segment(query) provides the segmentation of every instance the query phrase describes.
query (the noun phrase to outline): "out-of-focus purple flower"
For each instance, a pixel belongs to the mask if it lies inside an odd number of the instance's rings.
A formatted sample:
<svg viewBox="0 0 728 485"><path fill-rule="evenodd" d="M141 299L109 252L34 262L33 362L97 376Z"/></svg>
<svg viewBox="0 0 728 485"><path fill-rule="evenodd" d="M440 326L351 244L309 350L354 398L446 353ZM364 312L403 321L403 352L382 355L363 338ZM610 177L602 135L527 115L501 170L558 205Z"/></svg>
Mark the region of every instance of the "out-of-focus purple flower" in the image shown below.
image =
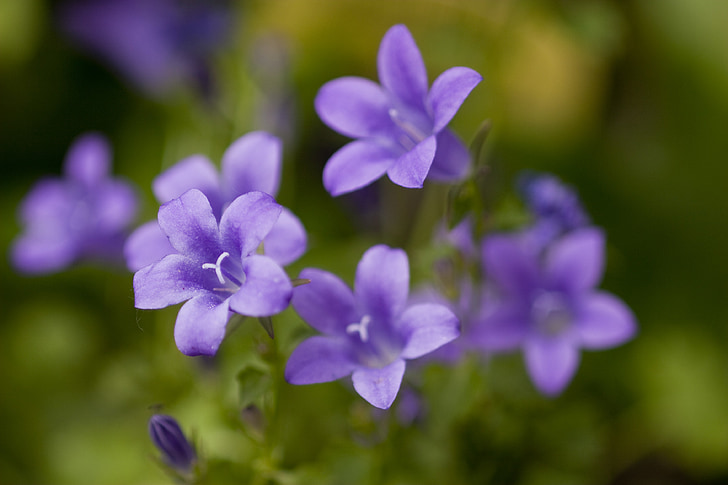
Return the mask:
<svg viewBox="0 0 728 485"><path fill-rule="evenodd" d="M353 191L369 184L386 173L395 184L410 188L421 188L426 178L442 181L459 180L465 176L469 167L470 158L467 147L446 127L472 89L482 80L481 75L469 68L455 67L447 70L436 79L429 91L426 69L419 50L408 29L403 25L394 25L385 35L380 45L377 62L380 85L370 80L358 77L344 77L325 83L315 98L315 108L321 120L334 130L357 140L348 144L335 153L328 161L323 174L325 188L334 196Z"/></svg>
<svg viewBox="0 0 728 485"><path fill-rule="evenodd" d="M180 196L189 189L199 189L207 198L215 215L219 219L225 207L238 196L251 191L261 191L275 197L279 189L281 168L281 143L279 139L265 132L251 132L234 141L223 155L222 168L220 175L210 160L202 155L194 155L182 160L158 176L153 183L153 191L158 201L162 204ZM280 216L264 240L264 253L283 266L299 258L306 250L307 238L305 230L299 219L289 209L283 208ZM151 221L139 227L128 239L124 249L128 268L132 271L136 271L175 252L156 221Z"/></svg>
<svg viewBox="0 0 728 485"><path fill-rule="evenodd" d="M583 208L576 192L570 187L562 183L557 177L547 174L525 173L519 177L517 184L519 191L529 210L535 218L533 225L528 229L529 235L537 246L544 247L552 241L569 231L584 227L590 224L589 218Z"/></svg>
<svg viewBox="0 0 728 485"><path fill-rule="evenodd" d="M292 295L292 284L285 272L272 258L256 253L261 242L272 230L283 209L268 195L261 192L248 192L235 199L222 214L219 224L205 195L197 189L192 189L160 207L158 218L159 225L175 251L157 262L143 268L134 274L135 307L142 309L157 309L187 301L181 308L177 317L174 333L178 350L187 355L214 355L223 340L227 323L232 312L255 317L268 316L278 313L287 307Z"/></svg>
<svg viewBox="0 0 728 485"><path fill-rule="evenodd" d="M68 151L64 164L64 178L45 179L38 182L21 203L19 215L24 231L14 242L11 252L11 259L16 269L22 272L36 274L60 271L75 263L88 260L117 265L123 261L122 248L128 226L133 222L137 208L136 193L129 183L110 177L111 161L111 150L105 137L91 132L77 138Z"/></svg>
<svg viewBox="0 0 728 485"><path fill-rule="evenodd" d="M209 76L208 58L226 39L230 26L230 11L225 2L218 1L186 0L81 0L68 3L60 11L60 21L64 30L85 49L104 59L123 75L147 93L156 96L163 95L167 91L182 84L196 82L204 88Z"/></svg>
<svg viewBox="0 0 728 485"><path fill-rule="evenodd" d="M408 306L409 268L407 256L403 250L380 245L367 249L358 265L354 292L335 275L318 269L308 268L301 271L300 278L310 279L311 283L296 288L293 298L293 307L305 321L325 335L312 337L302 342L290 356L285 373L287 381L293 384L309 384L333 381L351 374L355 390L373 406L383 409L389 408L397 395L405 370L405 360L421 357L457 337L459 333L459 322L453 313L443 305L430 303Z"/></svg>
<svg viewBox="0 0 728 485"><path fill-rule="evenodd" d="M194 448L185 436L176 420L170 416L161 414L155 414L149 419L148 426L150 436L153 443L161 452L163 462L178 472L187 473L191 472L197 460L197 456Z"/></svg>
<svg viewBox="0 0 728 485"><path fill-rule="evenodd" d="M601 230L594 228L584 228L570 232L543 251L536 251L522 235L492 235L483 242L483 256L486 272L499 291L499 298L491 302L491 312L473 328L471 338L481 348L493 351L509 351L521 347L524 352L527 369L536 387L544 394L557 395L567 386L577 369L580 358L579 349L604 349L619 345L632 338L636 331L635 319L630 309L620 300L611 294L595 289L602 277L604 261L604 236Z"/></svg>

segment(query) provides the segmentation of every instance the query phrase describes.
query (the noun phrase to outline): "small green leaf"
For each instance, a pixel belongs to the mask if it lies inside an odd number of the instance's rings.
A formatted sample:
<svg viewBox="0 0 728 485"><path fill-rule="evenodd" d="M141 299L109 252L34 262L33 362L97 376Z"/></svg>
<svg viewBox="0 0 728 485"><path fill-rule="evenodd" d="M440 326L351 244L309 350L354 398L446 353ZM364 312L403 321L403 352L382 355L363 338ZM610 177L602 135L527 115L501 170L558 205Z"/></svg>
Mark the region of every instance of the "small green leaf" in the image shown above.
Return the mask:
<svg viewBox="0 0 728 485"><path fill-rule="evenodd" d="M271 387L272 381L270 373L266 367L262 364L251 364L242 369L236 376L239 388L239 395L240 407L244 409L253 404L260 404L265 395Z"/></svg>

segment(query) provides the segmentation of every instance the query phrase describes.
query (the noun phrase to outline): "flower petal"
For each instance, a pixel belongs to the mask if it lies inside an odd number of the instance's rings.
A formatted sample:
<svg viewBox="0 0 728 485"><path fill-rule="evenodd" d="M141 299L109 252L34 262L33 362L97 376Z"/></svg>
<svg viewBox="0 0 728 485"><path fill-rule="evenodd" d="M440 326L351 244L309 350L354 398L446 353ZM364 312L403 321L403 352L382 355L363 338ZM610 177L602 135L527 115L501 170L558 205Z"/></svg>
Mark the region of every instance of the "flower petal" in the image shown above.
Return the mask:
<svg viewBox="0 0 728 485"><path fill-rule="evenodd" d="M564 236L551 247L546 256L546 275L551 284L564 291L571 292L587 290L592 288L598 284L602 276L604 267L604 259L605 241L603 232L595 228L586 228L573 231Z"/></svg>
<svg viewBox="0 0 728 485"><path fill-rule="evenodd" d="M293 292L292 304L295 310L304 321L320 332L331 335L346 335L346 327L351 323L358 321L359 317L356 311L354 296L350 288L340 279L335 275L326 271L313 268L306 268L299 274L299 278L309 279L310 283L295 288Z"/></svg>
<svg viewBox="0 0 728 485"><path fill-rule="evenodd" d="M336 131L352 138L382 136L388 136L395 128L389 114L390 103L384 90L376 83L370 80L358 77L342 77L324 84L319 91L314 102L316 111L323 122Z"/></svg>
<svg viewBox="0 0 728 485"><path fill-rule="evenodd" d="M636 324L633 312L620 300L607 292L596 292L584 298L576 320L575 325L582 347L589 349L602 349L619 345L631 339L636 334Z"/></svg>
<svg viewBox="0 0 728 485"><path fill-rule="evenodd" d="M79 257L79 244L65 233L51 234L39 234L35 232L23 235L14 241L11 250L11 257L14 267L21 272L32 274L37 274L54 272L65 268L74 262Z"/></svg>
<svg viewBox="0 0 728 485"><path fill-rule="evenodd" d="M154 179L152 185L153 192L158 201L162 204L179 197L190 189L199 189L207 198L216 213L221 210L222 198L218 173L211 161L205 155L193 155L178 162L163 172Z"/></svg>
<svg viewBox="0 0 728 485"><path fill-rule="evenodd" d="M181 307L176 320L174 331L175 342L179 350L184 354L189 356L204 355L211 356L216 353L225 336L226 326L230 316L227 299L223 300L211 293L209 293L190 300Z"/></svg>
<svg viewBox="0 0 728 485"><path fill-rule="evenodd" d="M409 289L409 267L407 255L403 249L393 249L383 245L377 245L367 250L358 264L355 280L355 297L360 314L369 315L375 320L389 322L405 308Z"/></svg>
<svg viewBox="0 0 728 485"><path fill-rule="evenodd" d="M88 222L93 223L95 232L110 233L119 232L123 230L133 222L135 218L137 210L137 195L133 188L127 183L117 180L110 180L100 186L98 190L93 194L94 198L93 203L94 219Z"/></svg>
<svg viewBox="0 0 728 485"><path fill-rule="evenodd" d="M135 299L135 307L141 309L159 309L208 293L207 287L213 287L215 279L214 273L204 270L201 265L179 254L170 254L158 262L143 268L135 273L133 280L133 284Z"/></svg>
<svg viewBox="0 0 728 485"><path fill-rule="evenodd" d="M501 289L515 297L527 297L536 285L539 276L538 255L530 251L524 240L517 235L494 235L485 239L483 246L483 258L485 269L489 277L493 279Z"/></svg>
<svg viewBox="0 0 728 485"><path fill-rule="evenodd" d="M429 104L431 106L434 117L434 126L433 131L436 133L443 129L451 120L467 97L475 86L482 81L482 76L474 70L464 67L454 67L445 71L434 81L428 96Z"/></svg>
<svg viewBox="0 0 728 485"><path fill-rule="evenodd" d="M400 388L406 365L404 360L398 359L383 368L365 368L361 367L354 371L352 375L352 379L354 387L358 394L375 407L382 409L388 409L393 402Z"/></svg>
<svg viewBox="0 0 728 485"><path fill-rule="evenodd" d="M127 239L124 246L124 253L127 266L130 271L137 271L144 267L161 260L165 256L176 252L165 235L162 231L157 221L153 220L146 223L135 230Z"/></svg>
<svg viewBox="0 0 728 485"><path fill-rule="evenodd" d="M398 329L404 337L405 345L400 356L405 359L414 359L431 352L456 338L460 335L459 320L446 306L437 304L422 304L409 307L402 314L397 323Z"/></svg>
<svg viewBox="0 0 728 485"><path fill-rule="evenodd" d="M260 255L254 255L243 259L242 268L245 275L245 280L240 288L230 297L230 306L231 310L244 315L257 317L268 316L281 312L288 306L292 296L292 285L289 278L280 266L270 258Z"/></svg>
<svg viewBox="0 0 728 485"><path fill-rule="evenodd" d="M234 141L225 152L222 159L222 177L226 199L231 200L250 191L260 191L275 197L279 189L282 158L282 143L280 139L266 132L257 131L246 134Z"/></svg>
<svg viewBox="0 0 728 485"><path fill-rule="evenodd" d="M333 197L362 188L382 176L395 162L397 158L396 152L391 148L368 141L355 141L346 145L333 154L326 164L323 173L323 180L325 188Z"/></svg>
<svg viewBox="0 0 728 485"><path fill-rule="evenodd" d="M291 263L296 260L306 251L307 241L307 235L305 229L300 221L290 210L283 208L278 219L275 223L270 231L265 237L263 242L265 255L270 257L283 266Z"/></svg>
<svg viewBox="0 0 728 485"><path fill-rule="evenodd" d="M467 176L470 166L471 159L469 151L463 143L453 132L446 128L439 132L436 136L436 150L433 161L427 177L431 180L443 182L452 182L462 180Z"/></svg>
<svg viewBox="0 0 728 485"><path fill-rule="evenodd" d="M196 261L209 262L214 262L222 252L217 222L209 202L203 193L195 188L186 192L178 198L172 200L161 206L158 215L159 225L169 240L171 245L180 253Z"/></svg>
<svg viewBox="0 0 728 485"><path fill-rule="evenodd" d="M561 338L533 338L526 342L524 349L527 367L530 375L536 387L544 394L554 396L561 393L571 380L578 366L580 358L578 350L570 340Z"/></svg>
<svg viewBox="0 0 728 485"><path fill-rule="evenodd" d="M269 234L280 215L282 208L271 196L262 192L254 191L242 195L235 199L223 213L220 224L220 230L224 247L229 250L240 251L239 255L245 257L255 252L263 239Z"/></svg>
<svg viewBox="0 0 728 485"><path fill-rule="evenodd" d="M68 178L79 182L88 187L92 187L97 184L108 176L111 168L111 150L107 139L102 135L95 133L88 133L77 138L73 143L66 156L64 164L64 173Z"/></svg>
<svg viewBox="0 0 728 485"><path fill-rule="evenodd" d="M285 380L292 384L300 385L330 382L351 374L357 366L356 362L350 357L346 339L317 336L306 339L300 343L292 353L287 362L285 372Z"/></svg>
<svg viewBox="0 0 728 485"><path fill-rule="evenodd" d="M388 30L381 42L378 54L377 63L379 78L382 85L400 101L411 107L422 108L428 91L428 85L426 69L420 52L409 30L403 25L395 25Z"/></svg>
<svg viewBox="0 0 728 485"><path fill-rule="evenodd" d="M529 308L517 303L493 304L494 308L481 319L475 321L470 329L469 339L478 347L486 350L497 351L509 351L520 347L528 334L529 326Z"/></svg>
<svg viewBox="0 0 728 485"><path fill-rule="evenodd" d="M392 182L403 187L410 188L421 188L433 162L437 146L436 137L433 135L424 139L409 151L400 156L392 166L388 168L387 173Z"/></svg>

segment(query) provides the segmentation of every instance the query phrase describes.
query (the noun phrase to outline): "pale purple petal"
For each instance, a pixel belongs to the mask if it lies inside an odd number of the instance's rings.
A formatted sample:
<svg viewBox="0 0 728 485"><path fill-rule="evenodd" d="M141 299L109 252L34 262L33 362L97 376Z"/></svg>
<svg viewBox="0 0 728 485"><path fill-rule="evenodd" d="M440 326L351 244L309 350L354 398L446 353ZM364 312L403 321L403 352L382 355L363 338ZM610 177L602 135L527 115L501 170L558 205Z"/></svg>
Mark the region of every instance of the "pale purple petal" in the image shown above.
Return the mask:
<svg viewBox="0 0 728 485"><path fill-rule="evenodd" d="M79 247L76 240L66 237L65 233L53 234L40 234L32 232L21 236L13 242L11 249L11 259L15 268L25 273L34 274L48 273L60 270L75 262L79 255L78 251Z"/></svg>
<svg viewBox="0 0 728 485"><path fill-rule="evenodd" d="M276 203L272 197L265 193L256 191L244 194L235 199L228 207L223 214L220 223L220 233L222 237L224 247L229 249L234 248L243 257L255 252L262 241L272 229L282 210L282 206Z"/></svg>
<svg viewBox="0 0 728 485"><path fill-rule="evenodd" d="M387 173L392 182L403 187L410 188L421 188L433 162L437 146L435 136L433 135L426 138L409 151L400 156L393 165L388 168Z"/></svg>
<svg viewBox="0 0 728 485"><path fill-rule="evenodd" d="M324 84L315 98L315 110L323 122L336 131L352 138L382 136L388 136L395 128L389 115L390 103L384 90L376 83L370 80L358 77L342 77Z"/></svg>
<svg viewBox="0 0 728 485"><path fill-rule="evenodd" d="M404 360L398 359L383 368L369 368L361 367L354 371L352 375L352 379L354 387L358 394L375 407L382 409L388 409L393 402L400 388L406 365Z"/></svg>
<svg viewBox="0 0 728 485"><path fill-rule="evenodd" d="M323 180L325 188L333 197L362 188L380 177L394 164L398 157L392 148L377 144L370 141L354 141L339 149L328 161L323 172Z"/></svg>
<svg viewBox="0 0 728 485"><path fill-rule="evenodd" d="M266 132L256 131L247 134L239 138L230 145L225 152L222 159L222 178L225 189L226 200L231 200L250 191L260 191L275 197L279 189L282 159L282 143L280 139Z"/></svg>
<svg viewBox="0 0 728 485"><path fill-rule="evenodd" d="M636 333L636 324L633 312L620 300L607 292L597 292L584 297L580 302L579 312L575 322L575 327L582 346L588 349L600 349L612 347L623 343L631 339Z"/></svg>
<svg viewBox="0 0 728 485"><path fill-rule="evenodd" d="M176 320L174 331L174 336L177 347L184 354L190 356L204 355L211 356L216 353L225 336L226 327L230 314L228 307L228 300L222 299L213 294L209 293L204 295L193 298L181 307Z"/></svg>
<svg viewBox="0 0 728 485"><path fill-rule="evenodd" d="M580 358L579 351L570 340L561 338L533 338L526 342L524 347L527 369L536 387L544 394L554 396L561 393L571 380L578 366Z"/></svg>
<svg viewBox="0 0 728 485"><path fill-rule="evenodd" d="M454 67L445 71L434 81L428 96L429 104L431 106L434 117L434 125L433 132L437 133L441 130L448 124L472 90L478 83L482 81L482 76L472 69L464 67Z"/></svg>
<svg viewBox="0 0 728 485"><path fill-rule="evenodd" d="M310 279L310 283L296 287L293 292L292 304L295 310L303 320L318 331L331 335L346 335L346 327L351 323L358 322L360 318L356 311L354 296L351 290L343 281L333 274L325 271L313 268L306 268L299 274L299 278Z"/></svg>
<svg viewBox="0 0 728 485"><path fill-rule="evenodd" d="M216 280L213 272L203 269L202 265L179 254L172 254L165 257L160 261L145 267L134 274L133 284L135 299L135 307L141 309L160 309L208 293L207 288L213 287Z"/></svg>
<svg viewBox="0 0 728 485"><path fill-rule="evenodd" d="M108 141L104 136L94 133L90 133L81 136L74 141L67 154L64 164L64 170L65 174L68 178L79 182L88 187L92 187L102 181L109 175L111 167L111 150Z"/></svg>
<svg viewBox="0 0 728 485"><path fill-rule="evenodd" d="M400 356L405 359L414 359L431 352L456 338L460 335L458 318L446 307L438 304L421 304L409 307L402 314L397 322L397 328L406 341Z"/></svg>
<svg viewBox="0 0 728 485"><path fill-rule="evenodd" d="M220 211L222 202L220 185L217 170L210 160L205 155L192 155L178 162L163 172L155 178L152 184L153 191L158 201L163 204L180 196L191 189L199 189L207 198L214 211Z"/></svg>
<svg viewBox="0 0 728 485"><path fill-rule="evenodd" d="M282 266L289 264L296 260L306 251L307 241L307 235L305 229L300 221L290 210L284 208L273 227L264 239L264 253L273 259Z"/></svg>
<svg viewBox="0 0 728 485"><path fill-rule="evenodd" d="M470 167L471 157L467 148L464 144L453 132L446 128L439 132L436 137L436 151L434 157L428 176L430 180L445 182L450 182L462 180L467 176Z"/></svg>
<svg viewBox="0 0 728 485"><path fill-rule="evenodd" d="M209 202L201 191L193 189L186 192L181 196L168 202L159 208L158 221L161 228L168 238L171 244L178 252L195 260L206 262L214 262L222 252L217 222Z"/></svg>
<svg viewBox="0 0 728 485"><path fill-rule="evenodd" d="M230 306L231 310L244 315L257 317L273 315L282 311L288 306L292 295L292 286L290 279L279 265L268 257L260 255L253 255L242 260L242 269L245 276L245 280L240 288L230 298Z"/></svg>
<svg viewBox="0 0 728 485"><path fill-rule="evenodd" d="M536 253L531 255L524 241L516 235L494 235L485 239L483 246L483 262L488 276L494 280L501 289L515 296L526 296L534 289L538 282L539 267Z"/></svg>
<svg viewBox="0 0 728 485"><path fill-rule="evenodd" d="M135 230L127 239L124 246L124 253L128 269L132 271L136 271L144 267L161 260L165 256L176 252L159 226L158 222L156 220L145 223Z"/></svg>
<svg viewBox="0 0 728 485"><path fill-rule="evenodd" d="M409 30L403 25L395 25L388 30L381 42L378 54L377 63L380 83L399 100L408 106L422 108L428 91L428 83L426 69L420 52Z"/></svg>
<svg viewBox="0 0 728 485"><path fill-rule="evenodd" d="M409 290L409 267L407 255L402 249L394 249L380 244L367 250L362 257L358 265L355 280L355 298L361 315L370 315L373 319L387 322L404 309L406 304Z"/></svg>
<svg viewBox="0 0 728 485"><path fill-rule="evenodd" d="M301 342L292 353L287 362L285 372L285 380L292 384L300 385L330 382L351 374L357 366L356 362L352 359L347 346L347 340L320 336L314 336Z"/></svg>
<svg viewBox="0 0 728 485"><path fill-rule="evenodd" d="M485 350L498 351L507 351L514 350L522 345L528 334L530 325L529 314L529 307L516 303L491 303L496 307L479 319L473 322L469 332L469 339L476 346Z"/></svg>
<svg viewBox="0 0 728 485"><path fill-rule="evenodd" d="M134 221L137 211L137 194L129 184L118 180L109 180L100 187L94 199L94 223L93 231L98 232L111 233L119 231L130 225Z"/></svg>
<svg viewBox="0 0 728 485"><path fill-rule="evenodd" d="M40 229L50 234L53 230L47 226L50 225L59 230L64 227L64 222L77 204L77 197L65 181L58 179L42 179L34 185L20 204L19 217L22 223L31 226L36 226Z"/></svg>
<svg viewBox="0 0 728 485"><path fill-rule="evenodd" d="M564 291L570 292L581 291L592 288L598 284L603 274L605 242L603 231L593 228L587 228L573 231L564 236L551 247L546 256L546 276L551 284Z"/></svg>

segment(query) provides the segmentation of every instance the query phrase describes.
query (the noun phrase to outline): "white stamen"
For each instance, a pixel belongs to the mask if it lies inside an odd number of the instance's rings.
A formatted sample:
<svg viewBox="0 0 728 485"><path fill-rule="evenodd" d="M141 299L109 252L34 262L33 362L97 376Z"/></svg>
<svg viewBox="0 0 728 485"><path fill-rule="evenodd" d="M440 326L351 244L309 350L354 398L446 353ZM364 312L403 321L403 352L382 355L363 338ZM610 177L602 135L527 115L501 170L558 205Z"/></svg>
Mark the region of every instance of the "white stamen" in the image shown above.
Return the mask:
<svg viewBox="0 0 728 485"><path fill-rule="evenodd" d="M221 284L225 284L225 280L222 272L221 263L225 258L231 255L226 251L222 253L217 259L216 263L206 263L202 264L202 269L214 269L216 273L218 279Z"/></svg>
<svg viewBox="0 0 728 485"><path fill-rule="evenodd" d="M388 113L393 122L403 130L412 140L416 144L420 142L426 138L426 135L420 130L411 122L403 118L398 110L394 108L389 108Z"/></svg>
<svg viewBox="0 0 728 485"><path fill-rule="evenodd" d="M355 323L349 324L346 328L346 332L350 334L358 333L360 338L364 342L368 342L368 326L371 321L371 317L368 315L364 315L359 323Z"/></svg>

